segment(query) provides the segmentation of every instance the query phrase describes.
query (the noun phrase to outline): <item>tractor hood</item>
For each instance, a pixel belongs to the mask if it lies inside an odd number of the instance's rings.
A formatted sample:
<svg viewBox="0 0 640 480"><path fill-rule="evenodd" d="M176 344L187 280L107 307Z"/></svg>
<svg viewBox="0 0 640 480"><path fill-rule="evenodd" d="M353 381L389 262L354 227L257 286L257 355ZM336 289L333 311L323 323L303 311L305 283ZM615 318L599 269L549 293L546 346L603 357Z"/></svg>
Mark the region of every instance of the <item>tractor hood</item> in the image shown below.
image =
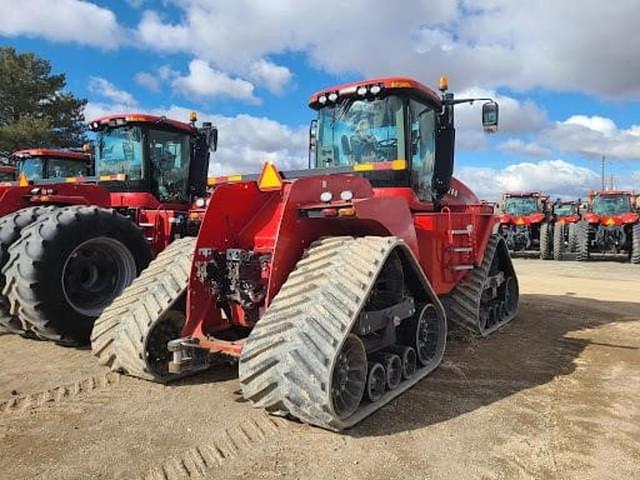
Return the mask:
<svg viewBox="0 0 640 480"><path fill-rule="evenodd" d="M586 212L584 216L585 221L591 224L599 224L607 226L618 226L628 224L632 224L638 222L639 218L639 214L632 212L628 212L624 214L620 215L598 215L591 212Z"/></svg>
<svg viewBox="0 0 640 480"><path fill-rule="evenodd" d="M523 216L504 214L499 215L499 222L502 224L510 224L518 226L522 226L527 225L536 224L540 223L544 221L545 217L544 213L539 212L529 215Z"/></svg>

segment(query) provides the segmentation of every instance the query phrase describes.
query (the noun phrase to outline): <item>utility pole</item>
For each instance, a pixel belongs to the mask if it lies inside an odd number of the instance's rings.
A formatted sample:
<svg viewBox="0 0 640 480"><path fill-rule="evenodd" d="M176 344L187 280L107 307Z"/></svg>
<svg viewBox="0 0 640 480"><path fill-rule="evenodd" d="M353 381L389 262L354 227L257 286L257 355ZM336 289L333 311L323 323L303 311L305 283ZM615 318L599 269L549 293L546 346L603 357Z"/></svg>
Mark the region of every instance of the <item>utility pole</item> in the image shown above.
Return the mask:
<svg viewBox="0 0 640 480"><path fill-rule="evenodd" d="M601 164L601 185L603 192L606 188L606 184L605 169L605 155L602 155Z"/></svg>

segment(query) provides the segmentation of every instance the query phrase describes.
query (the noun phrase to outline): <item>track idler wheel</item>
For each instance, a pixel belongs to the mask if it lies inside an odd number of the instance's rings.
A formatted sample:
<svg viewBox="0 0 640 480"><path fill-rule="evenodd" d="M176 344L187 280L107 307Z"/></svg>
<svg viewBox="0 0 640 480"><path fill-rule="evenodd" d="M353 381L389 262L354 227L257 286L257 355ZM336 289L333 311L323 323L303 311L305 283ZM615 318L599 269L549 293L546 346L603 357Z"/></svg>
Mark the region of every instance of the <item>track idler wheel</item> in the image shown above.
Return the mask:
<svg viewBox="0 0 640 480"><path fill-rule="evenodd" d="M376 362L369 362L368 367L367 384L366 391L367 399L372 402L378 401L384 395L387 382L387 377L384 366L380 363Z"/></svg>
<svg viewBox="0 0 640 480"><path fill-rule="evenodd" d="M383 358L386 374L386 384L390 391L398 387L401 382L402 378L402 362L401 358L397 354L391 353L385 353Z"/></svg>
<svg viewBox="0 0 640 480"><path fill-rule="evenodd" d="M365 347L361 339L356 334L349 334L346 339L338 356L332 373L331 390L332 403L335 414L342 419L347 418L355 412L361 401L367 385L367 364Z"/></svg>

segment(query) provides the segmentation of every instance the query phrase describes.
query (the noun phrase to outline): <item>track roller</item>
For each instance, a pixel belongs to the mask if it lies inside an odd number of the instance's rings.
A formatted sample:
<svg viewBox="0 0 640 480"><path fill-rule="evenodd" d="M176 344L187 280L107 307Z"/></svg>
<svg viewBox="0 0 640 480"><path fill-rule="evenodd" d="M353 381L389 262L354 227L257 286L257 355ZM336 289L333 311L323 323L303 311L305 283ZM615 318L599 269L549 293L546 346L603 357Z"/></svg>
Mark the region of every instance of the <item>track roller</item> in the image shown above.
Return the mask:
<svg viewBox="0 0 640 480"><path fill-rule="evenodd" d="M387 383L387 377L384 366L380 363L376 362L369 362L368 367L367 382L366 391L367 399L371 402L376 402L381 399L385 391Z"/></svg>
<svg viewBox="0 0 640 480"><path fill-rule="evenodd" d="M396 388L400 385L402 378L402 361L400 357L396 354L392 353L384 353L383 358L386 375L386 384L388 389L392 390Z"/></svg>

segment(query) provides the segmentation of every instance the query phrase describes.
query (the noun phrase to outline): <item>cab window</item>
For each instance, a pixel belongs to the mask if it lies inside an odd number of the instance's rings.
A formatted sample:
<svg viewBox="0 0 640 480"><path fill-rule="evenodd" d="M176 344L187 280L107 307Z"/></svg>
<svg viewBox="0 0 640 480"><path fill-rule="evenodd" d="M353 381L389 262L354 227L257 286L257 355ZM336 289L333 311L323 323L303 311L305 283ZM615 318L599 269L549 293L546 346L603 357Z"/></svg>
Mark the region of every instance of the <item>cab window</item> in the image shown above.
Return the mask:
<svg viewBox="0 0 640 480"><path fill-rule="evenodd" d="M87 176L87 167L84 162L75 160L54 158L50 158L47 163L48 177L51 178L68 177Z"/></svg>
<svg viewBox="0 0 640 480"><path fill-rule="evenodd" d="M419 199L423 201L432 201L432 180L434 171L435 157L435 111L430 107L410 99L409 105L411 124L410 150L411 160L411 184Z"/></svg>
<svg viewBox="0 0 640 480"><path fill-rule="evenodd" d="M189 202L188 189L189 164L190 156L190 144L189 135L183 133L171 132L160 130L149 130L149 140L151 171L151 188L161 202Z"/></svg>

